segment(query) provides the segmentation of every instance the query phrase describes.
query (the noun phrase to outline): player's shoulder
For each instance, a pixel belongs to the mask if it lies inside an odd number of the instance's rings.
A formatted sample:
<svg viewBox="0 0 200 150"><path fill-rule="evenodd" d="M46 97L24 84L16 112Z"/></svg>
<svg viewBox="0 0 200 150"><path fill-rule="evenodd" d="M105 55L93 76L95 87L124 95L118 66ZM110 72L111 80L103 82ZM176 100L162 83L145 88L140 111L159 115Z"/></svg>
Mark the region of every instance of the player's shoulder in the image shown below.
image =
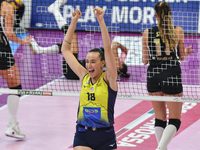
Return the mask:
<svg viewBox="0 0 200 150"><path fill-rule="evenodd" d="M179 26L175 26L175 30L183 30L183 28Z"/></svg>
<svg viewBox="0 0 200 150"><path fill-rule="evenodd" d="M149 29L145 29L147 30L144 30L143 35L143 37L148 35L149 31Z"/></svg>
<svg viewBox="0 0 200 150"><path fill-rule="evenodd" d="M176 29L175 30L176 34L178 34L179 35L184 33L183 28L178 26L174 28Z"/></svg>
<svg viewBox="0 0 200 150"><path fill-rule="evenodd" d="M143 33L147 33L152 31L157 30L158 26L153 26L153 27L145 29Z"/></svg>

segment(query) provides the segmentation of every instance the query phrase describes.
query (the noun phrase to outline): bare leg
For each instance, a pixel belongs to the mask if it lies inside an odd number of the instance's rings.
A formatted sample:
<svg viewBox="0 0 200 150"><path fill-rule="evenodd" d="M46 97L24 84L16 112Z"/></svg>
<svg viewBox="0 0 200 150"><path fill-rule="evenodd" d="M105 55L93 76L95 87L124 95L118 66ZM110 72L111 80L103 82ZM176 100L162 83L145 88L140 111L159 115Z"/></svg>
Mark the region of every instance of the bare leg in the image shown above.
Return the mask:
<svg viewBox="0 0 200 150"><path fill-rule="evenodd" d="M18 68L16 62L12 67L6 70L1 70L0 72L1 76L5 79L9 88L11 88L16 87L20 85L20 78ZM17 122L17 113L19 101L19 96L10 94L7 99L7 103L9 116L9 123L14 124L18 123Z"/></svg>
<svg viewBox="0 0 200 150"><path fill-rule="evenodd" d="M78 146L74 147L74 150L93 150L91 148L82 146Z"/></svg>
<svg viewBox="0 0 200 150"><path fill-rule="evenodd" d="M6 70L0 70L0 74L6 81L9 88L18 86L20 83L20 77L18 69L16 62L12 67Z"/></svg>
<svg viewBox="0 0 200 150"><path fill-rule="evenodd" d="M10 94L7 99L7 105L9 117L9 123L5 134L10 137L12 137L20 139L24 139L26 136L23 134L21 132L18 126L17 118L17 114L19 102L19 96L17 95ZM14 88L21 89L20 80L20 78L18 68L16 62L12 67L6 70L0 70L0 74L6 81L9 88Z"/></svg>
<svg viewBox="0 0 200 150"><path fill-rule="evenodd" d="M158 125L155 124L155 134L158 145L161 139L165 128L161 126L161 124L163 124L165 122L166 118L166 107L165 102L157 101L153 101L151 102L154 109L155 115L155 119L156 117L155 121L157 122L154 123L158 122L158 121L162 123L158 123L160 124ZM165 94L162 92L156 92L154 93L149 93L149 95L154 96L162 96Z"/></svg>
<svg viewBox="0 0 200 150"><path fill-rule="evenodd" d="M166 102L167 105L169 110L169 124L165 129L163 132L162 137L158 145L158 146L157 150L166 150L167 148L167 146L173 138L176 133L178 130L180 126L181 122L180 123L182 108L182 103L180 102ZM182 93L174 95L173 96L177 97L178 96L182 96ZM171 96L173 95L170 95L164 94L164 96Z"/></svg>

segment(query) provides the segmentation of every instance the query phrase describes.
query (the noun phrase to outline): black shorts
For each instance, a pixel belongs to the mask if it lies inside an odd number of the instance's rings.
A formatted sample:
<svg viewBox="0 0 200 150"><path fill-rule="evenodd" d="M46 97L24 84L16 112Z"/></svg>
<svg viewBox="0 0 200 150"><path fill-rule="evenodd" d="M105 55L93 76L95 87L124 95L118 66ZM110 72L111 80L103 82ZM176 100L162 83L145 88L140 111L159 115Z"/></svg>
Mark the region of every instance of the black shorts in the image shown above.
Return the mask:
<svg viewBox="0 0 200 150"><path fill-rule="evenodd" d="M182 82L181 69L179 65L177 66L170 67L164 66L166 67L156 66L149 66L147 72L147 88L148 92L153 93L153 92L157 92L161 91L166 94L172 94L170 95L178 94L182 92L183 92Z"/></svg>
<svg viewBox="0 0 200 150"><path fill-rule="evenodd" d="M74 138L73 147L80 146L84 146L92 148L90 149L99 150L110 150L117 149L116 135L115 134L114 128L108 132L105 130L95 130L97 131L87 130L82 132L78 131L76 131Z"/></svg>
<svg viewBox="0 0 200 150"><path fill-rule="evenodd" d="M79 80L79 78L73 71L69 66L63 57L63 75L68 79L75 80ZM85 60L78 60L79 63L84 67L85 67ZM78 58L78 54L74 54L74 55L76 58L77 60Z"/></svg>
<svg viewBox="0 0 200 150"><path fill-rule="evenodd" d="M12 67L15 63L15 61L11 51L10 45L0 44L0 70L6 70Z"/></svg>

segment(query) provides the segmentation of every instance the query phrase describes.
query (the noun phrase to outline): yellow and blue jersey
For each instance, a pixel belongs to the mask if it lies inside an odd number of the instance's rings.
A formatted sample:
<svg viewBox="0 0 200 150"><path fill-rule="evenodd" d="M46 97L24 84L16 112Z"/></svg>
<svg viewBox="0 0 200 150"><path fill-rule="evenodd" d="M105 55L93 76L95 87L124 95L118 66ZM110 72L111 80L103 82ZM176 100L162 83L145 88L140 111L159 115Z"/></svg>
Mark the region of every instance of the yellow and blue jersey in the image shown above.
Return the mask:
<svg viewBox="0 0 200 150"><path fill-rule="evenodd" d="M80 95L80 100L79 104L78 115L77 124L80 124L87 127L95 127L99 128L112 126L114 123L114 107L116 99L117 93L117 91L112 90L108 84L106 82L103 77L105 73L106 72L103 72L96 83L92 84L89 74L86 75L83 80L82 87Z"/></svg>

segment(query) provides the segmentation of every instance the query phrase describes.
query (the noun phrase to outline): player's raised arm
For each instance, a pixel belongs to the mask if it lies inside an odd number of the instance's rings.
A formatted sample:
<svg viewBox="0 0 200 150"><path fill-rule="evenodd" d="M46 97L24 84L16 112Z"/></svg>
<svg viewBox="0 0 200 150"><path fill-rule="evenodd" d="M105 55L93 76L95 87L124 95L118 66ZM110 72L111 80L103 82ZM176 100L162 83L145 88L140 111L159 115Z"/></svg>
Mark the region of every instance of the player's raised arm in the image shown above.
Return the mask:
<svg viewBox="0 0 200 150"><path fill-rule="evenodd" d="M87 75L87 70L81 65L79 63L72 53L70 49L71 49L71 45L73 36L78 20L82 14L80 10L76 9L76 11L72 13L71 23L67 32L64 38L61 50L66 61L70 67L76 74L80 79L81 81L82 79L83 78L86 73Z"/></svg>
<svg viewBox="0 0 200 150"><path fill-rule="evenodd" d="M107 80L110 86L113 90L117 90L116 82L117 76L117 70L115 62L114 56L111 49L111 43L109 35L104 19L104 11L103 9L98 7L99 8L94 8L94 13L99 23L101 31L103 41L105 57L107 71L105 75L105 77Z"/></svg>
<svg viewBox="0 0 200 150"><path fill-rule="evenodd" d="M30 42L32 38L31 36L27 36L26 38L22 39L22 40L18 38L16 34L15 34L13 30L14 23L13 19L14 21L14 10L13 6L5 1L3 1L1 7L2 7L1 11L1 15L5 20L5 33L7 37L9 40L19 44L23 45Z"/></svg>

